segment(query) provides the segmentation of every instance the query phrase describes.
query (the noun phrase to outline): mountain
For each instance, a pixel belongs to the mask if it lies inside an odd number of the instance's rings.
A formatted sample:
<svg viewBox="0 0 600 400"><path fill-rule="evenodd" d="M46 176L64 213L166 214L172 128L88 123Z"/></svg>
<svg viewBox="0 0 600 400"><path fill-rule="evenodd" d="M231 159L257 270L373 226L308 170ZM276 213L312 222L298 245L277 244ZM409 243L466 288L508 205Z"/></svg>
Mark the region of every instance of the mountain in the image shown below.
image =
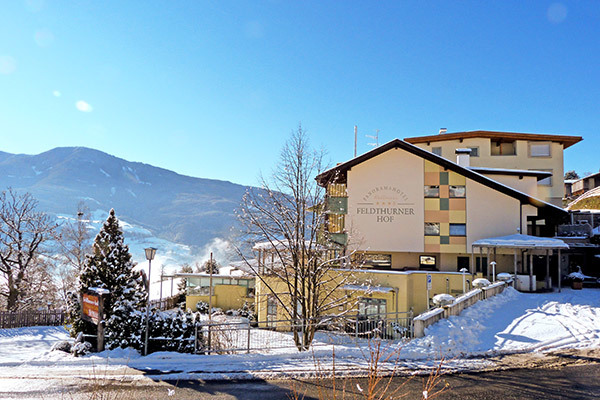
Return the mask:
<svg viewBox="0 0 600 400"><path fill-rule="evenodd" d="M204 247L213 239L228 237L232 226L236 224L234 212L248 187L225 181L197 178L181 175L171 171L142 163L127 161L97 150L81 147L61 147L36 155L13 154L0 152L0 189L11 187L19 191L29 191L39 202L39 210L59 215L75 215L79 201L83 201L93 211L114 208L119 219L146 229L159 238L191 246Z"/></svg>

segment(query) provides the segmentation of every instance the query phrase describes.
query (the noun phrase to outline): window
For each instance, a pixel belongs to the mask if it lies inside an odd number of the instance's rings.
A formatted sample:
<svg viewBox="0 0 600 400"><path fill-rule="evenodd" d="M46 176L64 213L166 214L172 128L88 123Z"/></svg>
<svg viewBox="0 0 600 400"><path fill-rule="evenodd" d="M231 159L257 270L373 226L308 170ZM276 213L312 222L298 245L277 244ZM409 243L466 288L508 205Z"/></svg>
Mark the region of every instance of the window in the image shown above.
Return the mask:
<svg viewBox="0 0 600 400"><path fill-rule="evenodd" d="M440 234L440 223L425 222L425 236L439 236Z"/></svg>
<svg viewBox="0 0 600 400"><path fill-rule="evenodd" d="M479 157L479 147L469 147L467 148L471 149L470 157Z"/></svg>
<svg viewBox="0 0 600 400"><path fill-rule="evenodd" d="M537 182L539 186L552 186L552 176L545 178L540 180ZM540 169L540 171L544 171L548 172L553 173L553 170Z"/></svg>
<svg viewBox="0 0 600 400"><path fill-rule="evenodd" d="M442 156L442 148L440 147L432 147L431 153L432 152L434 154L439 155L437 156Z"/></svg>
<svg viewBox="0 0 600 400"><path fill-rule="evenodd" d="M449 196L452 198L462 198L466 197L466 187L463 185L450 185L449 188Z"/></svg>
<svg viewBox="0 0 600 400"><path fill-rule="evenodd" d="M436 257L434 256L426 255L422 255L420 256L419 257L419 264L420 268L435 268L436 264Z"/></svg>
<svg viewBox="0 0 600 400"><path fill-rule="evenodd" d="M276 297L271 295L267 297L267 326L271 328L275 328L275 322L277 319L277 302Z"/></svg>
<svg viewBox="0 0 600 400"><path fill-rule="evenodd" d="M466 224L464 224L450 223L449 228L449 235L452 236L466 236Z"/></svg>
<svg viewBox="0 0 600 400"><path fill-rule="evenodd" d="M439 196L439 186L437 185L433 186L425 186L424 189L424 196L427 198L438 198Z"/></svg>
<svg viewBox="0 0 600 400"><path fill-rule="evenodd" d="M550 157L551 155L551 147L550 143L529 143L529 157Z"/></svg>
<svg viewBox="0 0 600 400"><path fill-rule="evenodd" d="M516 148L515 141L509 141L511 142L503 141L491 141L491 156L508 155L516 155Z"/></svg>
<svg viewBox="0 0 600 400"><path fill-rule="evenodd" d="M359 315L368 317L373 316L378 316L386 313L386 299L366 298L361 298L358 305L359 311Z"/></svg>
<svg viewBox="0 0 600 400"><path fill-rule="evenodd" d="M364 264L372 267L378 269L391 269L392 263L391 254L364 254Z"/></svg>

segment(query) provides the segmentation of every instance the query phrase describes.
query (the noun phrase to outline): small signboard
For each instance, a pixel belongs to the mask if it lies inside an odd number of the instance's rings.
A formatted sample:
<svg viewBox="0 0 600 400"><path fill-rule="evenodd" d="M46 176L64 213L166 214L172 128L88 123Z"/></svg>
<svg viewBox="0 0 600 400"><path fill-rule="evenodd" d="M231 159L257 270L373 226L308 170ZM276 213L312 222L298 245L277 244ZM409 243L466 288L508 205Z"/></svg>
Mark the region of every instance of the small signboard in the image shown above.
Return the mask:
<svg viewBox="0 0 600 400"><path fill-rule="evenodd" d="M432 288L432 276L429 274L427 274L427 290L431 290Z"/></svg>
<svg viewBox="0 0 600 400"><path fill-rule="evenodd" d="M93 288L93 287L81 293L81 305L82 319L89 321L97 325L97 351L104 351L104 310L103 310L105 298L111 292L102 288Z"/></svg>
<svg viewBox="0 0 600 400"><path fill-rule="evenodd" d="M87 320L97 325L100 321L99 316L100 296L96 294L83 293L82 298L82 316L84 320Z"/></svg>

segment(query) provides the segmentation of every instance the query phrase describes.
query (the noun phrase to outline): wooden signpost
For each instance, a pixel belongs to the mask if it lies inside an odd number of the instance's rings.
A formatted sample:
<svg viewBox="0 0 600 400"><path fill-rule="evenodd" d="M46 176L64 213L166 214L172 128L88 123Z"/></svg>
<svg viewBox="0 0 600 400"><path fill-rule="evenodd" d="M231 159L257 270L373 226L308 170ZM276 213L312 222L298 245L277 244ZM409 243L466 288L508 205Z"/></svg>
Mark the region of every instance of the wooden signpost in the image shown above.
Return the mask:
<svg viewBox="0 0 600 400"><path fill-rule="evenodd" d="M110 294L110 291L100 288L89 288L81 295L82 313L82 319L89 321L97 325L97 351L99 352L104 350L104 304L106 295Z"/></svg>

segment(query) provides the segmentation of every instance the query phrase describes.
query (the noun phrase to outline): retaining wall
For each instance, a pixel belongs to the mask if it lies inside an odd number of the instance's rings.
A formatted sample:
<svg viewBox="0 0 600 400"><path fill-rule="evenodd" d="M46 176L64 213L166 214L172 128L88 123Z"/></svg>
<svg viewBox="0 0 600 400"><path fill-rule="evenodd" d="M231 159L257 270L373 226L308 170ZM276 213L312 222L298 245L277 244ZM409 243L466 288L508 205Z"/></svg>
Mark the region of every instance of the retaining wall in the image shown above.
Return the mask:
<svg viewBox="0 0 600 400"><path fill-rule="evenodd" d="M494 296L502 292L507 285L507 282L497 282L483 289L474 289L458 297L452 304L425 312L414 318L413 325L414 333L414 337L423 337L426 328L444 318L459 315L463 310L480 301Z"/></svg>

